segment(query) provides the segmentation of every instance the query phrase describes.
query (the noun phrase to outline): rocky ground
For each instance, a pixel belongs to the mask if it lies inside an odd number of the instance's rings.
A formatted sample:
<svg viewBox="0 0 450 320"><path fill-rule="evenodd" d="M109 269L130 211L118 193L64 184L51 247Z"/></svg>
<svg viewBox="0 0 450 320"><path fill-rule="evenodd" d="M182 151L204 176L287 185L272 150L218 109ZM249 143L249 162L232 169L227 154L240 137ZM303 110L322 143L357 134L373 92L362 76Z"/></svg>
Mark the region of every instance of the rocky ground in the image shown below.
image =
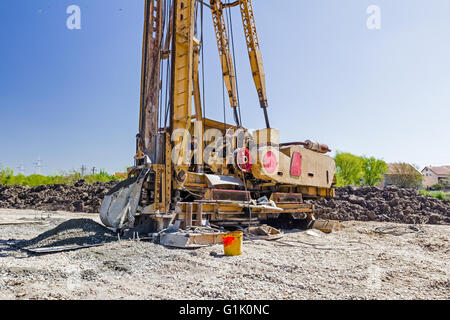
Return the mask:
<svg viewBox="0 0 450 320"><path fill-rule="evenodd" d="M98 223L98 217L81 213L48 212L0 209L0 299L186 299L190 300L213 299L229 300L240 299L320 299L450 299L450 272L449 255L450 249L449 226L424 225L416 229L409 225L374 222L345 222L343 231L325 235L317 230L307 232L289 231L280 241L244 241L244 255L236 257L224 257L222 245L194 250L175 250L150 242L112 239L104 228L88 218L93 217ZM103 246L48 255L30 254L11 244L32 246L53 243L96 243L103 241Z"/></svg>
<svg viewBox="0 0 450 320"><path fill-rule="evenodd" d="M343 221L352 221L350 220L366 221L394 222L412 224L450 224L450 200L440 200L429 197L422 196L412 189L401 189L394 187L388 187L381 189L374 187L364 187L360 188L348 187L336 189L336 198L317 202L315 202L318 216L325 219L333 219Z"/></svg>
<svg viewBox="0 0 450 320"><path fill-rule="evenodd" d="M450 200L440 200L422 196L414 190L389 187L382 189L371 187L356 188L352 187L345 187L336 189L336 198L322 201L315 201L318 217L343 221L349 221L353 220L362 221L394 222L412 224L450 224ZM114 182L108 183L96 183L92 186L80 181L74 185L59 185L34 187L14 186L0 186L0 208L27 209L56 211L60 210L72 212L98 213L104 196L115 184Z"/></svg>

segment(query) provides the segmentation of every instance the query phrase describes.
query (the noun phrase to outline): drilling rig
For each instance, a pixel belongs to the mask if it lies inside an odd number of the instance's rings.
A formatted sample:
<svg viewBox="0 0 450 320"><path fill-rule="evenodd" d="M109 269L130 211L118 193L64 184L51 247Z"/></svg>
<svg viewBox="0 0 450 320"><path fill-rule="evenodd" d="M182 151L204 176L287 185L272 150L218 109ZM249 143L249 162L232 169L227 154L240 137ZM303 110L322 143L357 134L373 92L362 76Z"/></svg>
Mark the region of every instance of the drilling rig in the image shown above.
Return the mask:
<svg viewBox="0 0 450 320"><path fill-rule="evenodd" d="M176 224L182 229L205 225L228 229L265 224L280 228L308 228L314 220L314 206L306 200L334 196L335 162L326 153L330 152L328 146L312 141L281 143L279 131L271 127L264 69L251 0L240 0L232 2L189 0L146 0L143 43L139 132L136 137L136 152L133 166L128 169L128 179L120 183L107 194L102 204L100 218L106 226L117 230L132 229L147 233L159 232ZM251 69L265 125L263 129L251 132L243 126L240 110L232 31L231 11L239 8L243 26ZM204 11L211 13L218 48L224 91L232 110L234 124L205 118L204 79L202 64L204 55L204 39L203 35Z"/></svg>

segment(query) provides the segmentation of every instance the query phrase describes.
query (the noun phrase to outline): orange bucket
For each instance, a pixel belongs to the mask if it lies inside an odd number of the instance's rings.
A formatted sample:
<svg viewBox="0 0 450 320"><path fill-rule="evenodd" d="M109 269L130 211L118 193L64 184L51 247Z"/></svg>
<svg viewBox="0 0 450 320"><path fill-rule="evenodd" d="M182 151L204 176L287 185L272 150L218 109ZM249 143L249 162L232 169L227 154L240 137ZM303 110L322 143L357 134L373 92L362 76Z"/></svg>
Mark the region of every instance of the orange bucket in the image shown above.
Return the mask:
<svg viewBox="0 0 450 320"><path fill-rule="evenodd" d="M242 254L243 240L243 232L239 231L235 231L237 232L232 232L226 233L223 237L224 252L226 256L238 256Z"/></svg>

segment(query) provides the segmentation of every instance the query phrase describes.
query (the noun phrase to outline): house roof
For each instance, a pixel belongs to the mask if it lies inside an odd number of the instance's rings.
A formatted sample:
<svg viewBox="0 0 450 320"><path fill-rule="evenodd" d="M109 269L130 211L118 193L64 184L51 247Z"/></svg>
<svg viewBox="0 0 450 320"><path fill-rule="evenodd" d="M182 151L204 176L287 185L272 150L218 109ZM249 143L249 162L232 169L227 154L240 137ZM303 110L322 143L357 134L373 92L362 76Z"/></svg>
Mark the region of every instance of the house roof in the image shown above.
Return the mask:
<svg viewBox="0 0 450 320"><path fill-rule="evenodd" d="M388 168L388 172L385 174L390 175L398 174L399 170L399 167L405 165L402 163L389 163L387 164ZM411 169L418 172L416 168L412 165L411 164L407 164L410 168L408 169L412 170Z"/></svg>
<svg viewBox="0 0 450 320"><path fill-rule="evenodd" d="M432 166L426 167L437 175L440 176L446 176L450 175L450 166L438 166L434 167Z"/></svg>

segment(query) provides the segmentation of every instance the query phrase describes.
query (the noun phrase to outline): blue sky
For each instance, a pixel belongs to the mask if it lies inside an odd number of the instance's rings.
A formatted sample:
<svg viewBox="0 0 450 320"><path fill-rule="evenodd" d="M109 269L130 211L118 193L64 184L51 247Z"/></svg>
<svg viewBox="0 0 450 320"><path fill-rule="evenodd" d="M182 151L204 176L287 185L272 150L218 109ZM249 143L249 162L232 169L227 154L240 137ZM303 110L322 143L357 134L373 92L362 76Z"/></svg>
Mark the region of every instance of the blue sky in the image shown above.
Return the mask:
<svg viewBox="0 0 450 320"><path fill-rule="evenodd" d="M254 7L265 67L272 126L281 130L281 140L286 141L313 139L327 144L333 149L382 158L389 162L405 161L422 166L450 164L450 18L450 2L446 0L282 0L278 1L254 0ZM35 171L33 164L40 155L43 162L42 172L50 174L63 170L77 169L82 166L104 168L110 171L121 171L132 163L138 123L142 31L144 0L1 0L0 8L0 164L16 169L23 162L27 174ZM252 80L242 32L239 9L235 8L233 12L238 74L243 123L248 128L256 129L265 126ZM209 12L205 10L205 56L207 116L222 121L222 86L218 56ZM67 30L66 25L66 8L73 4L81 7L81 30ZM380 30L369 30L366 25L367 16L366 9L370 4L381 7L382 26ZM227 107L227 118L231 120L231 110Z"/></svg>

